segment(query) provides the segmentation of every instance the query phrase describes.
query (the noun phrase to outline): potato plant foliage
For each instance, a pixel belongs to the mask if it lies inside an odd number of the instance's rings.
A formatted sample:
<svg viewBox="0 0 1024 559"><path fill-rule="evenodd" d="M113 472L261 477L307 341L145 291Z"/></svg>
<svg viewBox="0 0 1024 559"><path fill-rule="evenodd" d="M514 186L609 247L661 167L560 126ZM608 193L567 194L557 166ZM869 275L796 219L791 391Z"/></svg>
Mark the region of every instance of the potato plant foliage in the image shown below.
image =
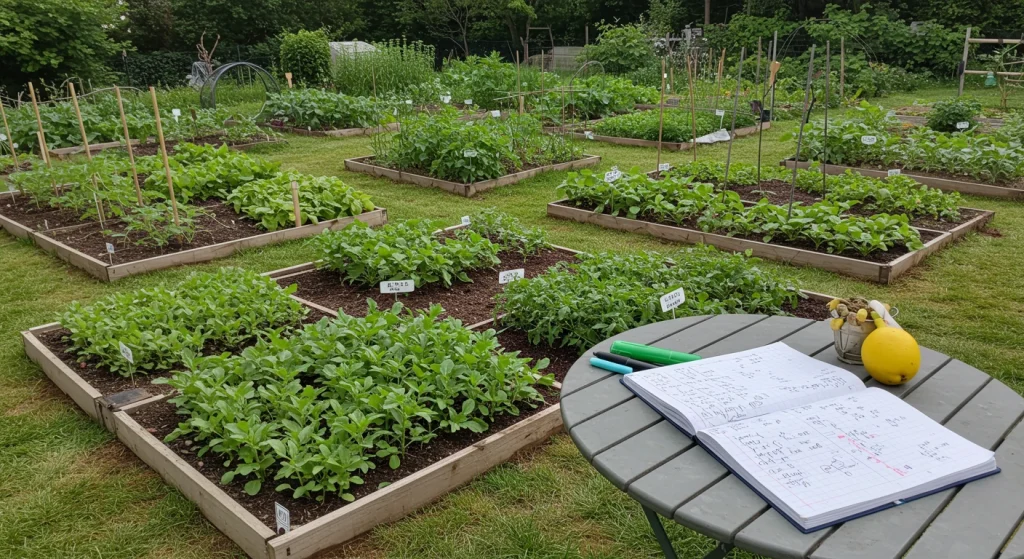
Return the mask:
<svg viewBox="0 0 1024 559"><path fill-rule="evenodd" d="M266 110L272 120L282 120L285 125L316 130L324 130L358 128L367 128L386 123L392 113L385 103L380 103L368 97L359 97L325 91L320 89L290 89L268 95Z"/></svg>
<svg viewBox="0 0 1024 559"><path fill-rule="evenodd" d="M796 288L775 275L758 267L756 259L718 251L711 247L703 246L684 249L668 255L650 253L581 255L579 262L559 264L533 279L516 281L507 285L504 292L496 296L495 315L507 313L500 324L527 331L531 343L556 347L572 347L582 352L613 335L647 324L671 318L672 314L661 311L659 297L682 286L686 293L686 302L676 310L676 316L727 313L753 313L780 314L797 303L799 296Z"/></svg>
<svg viewBox="0 0 1024 559"><path fill-rule="evenodd" d="M273 231L294 225L294 210L291 185L293 181L300 185L298 190L301 224L312 223L348 216L355 216L375 209L369 195L352 188L336 177L315 176L298 173L278 173L272 177L248 182L234 189L226 199L238 213L246 215L258 222L266 230Z"/></svg>
<svg viewBox="0 0 1024 559"><path fill-rule="evenodd" d="M649 110L616 116L598 121L592 126L592 130L598 135L655 141L659 140L660 114L658 110ZM685 109L665 109L661 140L668 142L691 142L694 137L694 127L690 117L690 111ZM695 115L697 137L703 136L723 128L729 129L732 123L731 116L719 117L707 112L700 112ZM736 129L753 126L756 122L752 116L744 112L736 112Z"/></svg>
<svg viewBox="0 0 1024 559"><path fill-rule="evenodd" d="M296 288L280 289L274 280L250 271L234 268L222 268L216 273L194 272L176 286L163 286L113 294L87 306L75 301L58 319L69 332L66 338L79 361L93 364L124 376L168 371L180 366L185 352L199 353L206 349L236 347L272 332L286 331L299 326L307 310L289 296ZM126 345L133 353L134 365L121 356L118 343Z"/></svg>
<svg viewBox="0 0 1024 559"><path fill-rule="evenodd" d="M438 228L437 224L422 220L410 220L400 223L391 223L375 229L357 221L341 231L324 231L312 241L322 261L321 268L339 272L343 281L361 286L375 286L385 280L414 280L416 287L439 282L449 288L454 281L470 282L467 272L496 265L501 261L496 257L501 247L476 232L447 238L433 234Z"/></svg>
<svg viewBox="0 0 1024 559"><path fill-rule="evenodd" d="M183 436L193 439L200 457L212 452L228 468L221 483L245 482L245 491L256 495L267 483L295 498L312 497L322 501L328 494L352 501L351 486L364 483L362 476L375 467L399 468L407 453L445 433L486 431L498 415L515 415L544 401L536 386L551 386L553 378L540 372L547 360L534 367L527 360L501 350L493 331L471 332L459 320L440 318L444 310L439 306L411 314L398 303L388 310L381 310L371 301L365 319L345 315L308 325L290 337L270 333L239 354L187 358L186 369L162 381L177 389L172 402L185 417L167 441Z"/></svg>

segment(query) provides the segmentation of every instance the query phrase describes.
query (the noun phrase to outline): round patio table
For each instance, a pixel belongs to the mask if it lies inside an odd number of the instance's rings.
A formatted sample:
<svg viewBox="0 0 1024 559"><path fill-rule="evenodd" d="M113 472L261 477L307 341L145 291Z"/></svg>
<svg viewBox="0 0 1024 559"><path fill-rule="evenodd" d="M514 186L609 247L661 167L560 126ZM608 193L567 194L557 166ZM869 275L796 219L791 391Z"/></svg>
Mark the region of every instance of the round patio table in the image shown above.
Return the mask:
<svg viewBox="0 0 1024 559"><path fill-rule="evenodd" d="M1024 515L1024 425L1017 425L1024 411L1024 398L986 373L923 346L920 372L907 384L891 387L877 384L862 367L840 363L833 348L833 334L827 323L793 317L750 315L720 315L683 318L652 324L617 335L592 349L607 351L614 340L625 340L711 357L782 341L799 351L859 375L870 386L879 386L897 395L934 420L979 445L994 450L1001 473L834 526L804 535L711 456L620 384L620 376L589 366L590 352L579 359L566 374L561 393L561 411L566 429L584 457L609 481L640 503L666 556L676 558L659 517L668 518L720 542L707 557L722 557L734 547L775 558L997 558L1024 557L1024 530L1017 530Z"/></svg>

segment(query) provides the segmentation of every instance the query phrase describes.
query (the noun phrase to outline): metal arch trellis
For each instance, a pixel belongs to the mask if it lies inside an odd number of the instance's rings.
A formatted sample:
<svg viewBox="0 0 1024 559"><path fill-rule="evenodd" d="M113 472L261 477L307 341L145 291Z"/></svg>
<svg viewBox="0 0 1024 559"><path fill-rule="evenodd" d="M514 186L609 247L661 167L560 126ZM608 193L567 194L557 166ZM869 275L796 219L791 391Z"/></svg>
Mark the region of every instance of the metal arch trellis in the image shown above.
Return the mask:
<svg viewBox="0 0 1024 559"><path fill-rule="evenodd" d="M272 75L265 69L255 64L248 62L231 62L218 67L203 84L200 90L200 107L205 108L216 108L216 88L221 77L231 70L238 68L247 68L254 72L262 83L267 93L276 93L280 91L280 87ZM263 104L254 117L262 113L266 106L267 101L265 97Z"/></svg>

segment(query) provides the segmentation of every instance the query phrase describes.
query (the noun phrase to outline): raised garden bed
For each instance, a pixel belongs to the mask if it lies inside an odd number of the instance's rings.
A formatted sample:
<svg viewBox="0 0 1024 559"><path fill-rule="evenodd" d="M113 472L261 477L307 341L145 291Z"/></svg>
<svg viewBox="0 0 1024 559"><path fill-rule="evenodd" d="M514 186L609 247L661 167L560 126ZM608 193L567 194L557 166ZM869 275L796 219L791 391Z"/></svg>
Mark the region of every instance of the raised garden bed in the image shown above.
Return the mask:
<svg viewBox="0 0 1024 559"><path fill-rule="evenodd" d="M643 233L668 240L711 245L721 249L738 252L750 251L752 255L766 259L784 262L790 264L811 266L872 281L888 284L933 253L954 240L953 233L919 229L925 247L918 250L904 253L883 261L875 261L832 254L790 246L766 243L755 240L708 233L699 230L610 215L572 206L567 199L548 203L548 216L585 223L592 223L606 228ZM961 236L970 230L979 228L991 218L991 213L986 212L958 227L957 235Z"/></svg>
<svg viewBox="0 0 1024 559"><path fill-rule="evenodd" d="M332 129L330 130L317 130L285 125L279 121L272 121L261 125L277 131L306 136L323 137L346 137L372 135L378 133L395 131L399 130L399 123L395 122L379 126L364 128Z"/></svg>
<svg viewBox="0 0 1024 559"><path fill-rule="evenodd" d="M923 184L943 190L983 196L1006 198L1017 200L1024 199L1024 188L1008 187L934 175L913 171L905 172L901 173ZM887 169L864 167L852 167L840 165L828 164L825 171L829 174L841 174L849 170L862 175L877 178L885 178L888 173ZM780 162L780 165L790 169L794 167L805 169L810 167L820 165L816 162L796 161L791 158Z"/></svg>
<svg viewBox="0 0 1024 559"><path fill-rule="evenodd" d="M461 183L444 180L413 172L392 169L374 164L375 156L365 156L345 160L345 166L347 170L369 174L375 176L388 178L394 181L428 187L436 187L466 197L472 197L478 193L498 187L513 184L528 179L545 172L571 170L597 165L601 160L600 156L584 155L581 159L550 165L541 166L506 175L493 179L470 183Z"/></svg>
<svg viewBox="0 0 1024 559"><path fill-rule="evenodd" d="M226 257L245 249L260 247L313 236L327 229L338 230L357 220L372 226L382 225L387 222L387 210L378 208L353 217L346 217L269 232L259 232L256 222L236 214L225 205L218 203L209 220L210 229L197 235L190 248L173 244L159 251L153 247L130 247L123 252L115 251L112 263L105 251L105 239L99 232L105 229L118 230L117 225L102 227L96 221L40 230L3 215L3 202L0 200L0 227L17 237L30 239L43 250L83 270L101 281L115 281L126 277L182 265L199 263ZM36 217L32 221L40 221L42 217Z"/></svg>
<svg viewBox="0 0 1024 559"><path fill-rule="evenodd" d="M658 141L610 136L605 136L594 134L590 137L584 132L573 131L573 136L577 139L584 139L620 145L657 148L660 145ZM748 127L736 129L734 138L740 138L757 133L759 129L767 130L771 128L771 122L765 122L760 125L756 125ZM673 151L685 151L693 148L694 142L661 142L660 144L663 149Z"/></svg>

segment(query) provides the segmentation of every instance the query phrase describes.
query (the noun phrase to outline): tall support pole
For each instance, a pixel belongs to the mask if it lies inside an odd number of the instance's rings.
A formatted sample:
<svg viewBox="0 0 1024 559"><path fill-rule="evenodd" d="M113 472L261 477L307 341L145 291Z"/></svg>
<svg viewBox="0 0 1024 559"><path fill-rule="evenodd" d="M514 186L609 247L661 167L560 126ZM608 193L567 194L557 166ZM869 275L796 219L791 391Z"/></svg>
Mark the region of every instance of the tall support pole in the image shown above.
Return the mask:
<svg viewBox="0 0 1024 559"><path fill-rule="evenodd" d="M693 56L692 71L691 70L691 57L688 53L687 58L687 69L688 85L690 101L692 133L692 144L693 161L696 162L697 158L697 134L695 116L695 103L694 92L696 77L696 55Z"/></svg>
<svg viewBox="0 0 1024 559"><path fill-rule="evenodd" d="M660 170L662 148L663 130L665 106L666 68L666 62L665 57L662 57L662 62L661 66L662 72L661 91L659 107L660 111L659 120L659 134L658 139L657 162L658 165L656 169Z"/></svg>
<svg viewBox="0 0 1024 559"><path fill-rule="evenodd" d="M969 48L972 28L970 26L966 28L966 32L962 58L959 70L959 76L958 97L962 96L965 82L965 74L969 52Z"/></svg>
<svg viewBox="0 0 1024 559"><path fill-rule="evenodd" d="M760 72L762 52L762 39L760 36L758 39L757 55L757 59L755 75L753 92L755 97L759 88L760 82Z"/></svg>
<svg viewBox="0 0 1024 559"><path fill-rule="evenodd" d="M2 102L0 102L0 117L2 117L3 123L13 160L15 170L18 170L20 167L16 151L5 110L4 110Z"/></svg>
<svg viewBox="0 0 1024 559"><path fill-rule="evenodd" d="M840 90L840 98L845 100L845 38L841 36L840 51L840 80L839 84Z"/></svg>
<svg viewBox="0 0 1024 559"><path fill-rule="evenodd" d="M823 180L823 199L827 199L827 175L826 168L828 160L828 115L830 96L830 73L831 69L830 60L830 41L826 41L825 96L824 108L823 143L824 149L823 149L821 165Z"/></svg>
<svg viewBox="0 0 1024 559"><path fill-rule="evenodd" d="M745 57L745 47L742 47L738 67L737 80L731 124L730 137L727 148L727 155L724 173L723 184L723 199L728 182L731 160L731 154L733 142L735 135L736 117L741 89L743 65Z"/></svg>
<svg viewBox="0 0 1024 559"><path fill-rule="evenodd" d="M173 186L173 181L168 159L167 149L162 128L162 123L159 111L155 88L151 86L150 91L154 112L157 132L165 173L175 226L180 226L177 204Z"/></svg>
<svg viewBox="0 0 1024 559"><path fill-rule="evenodd" d="M114 89L119 108L120 116L128 154L136 192L138 205L143 206L143 199L130 136L125 114L122 97L119 87L115 85Z"/></svg>
<svg viewBox="0 0 1024 559"><path fill-rule="evenodd" d="M773 36L772 57L773 63L777 62L778 58L777 47L778 35L778 31L775 31ZM774 78L772 81L772 87L770 88L771 98L771 107L770 116L772 122L774 119L774 113L775 97ZM776 72L778 67L773 64L772 66L776 68Z"/></svg>
<svg viewBox="0 0 1024 559"><path fill-rule="evenodd" d="M806 88L805 91L804 108L799 127L797 146L794 162L799 161L799 157L802 146L802 138L810 102L810 92L813 79L813 70L815 45L811 46ZM792 178L792 182L789 205L787 216L787 220L791 218L797 175L798 165L794 164Z"/></svg>

